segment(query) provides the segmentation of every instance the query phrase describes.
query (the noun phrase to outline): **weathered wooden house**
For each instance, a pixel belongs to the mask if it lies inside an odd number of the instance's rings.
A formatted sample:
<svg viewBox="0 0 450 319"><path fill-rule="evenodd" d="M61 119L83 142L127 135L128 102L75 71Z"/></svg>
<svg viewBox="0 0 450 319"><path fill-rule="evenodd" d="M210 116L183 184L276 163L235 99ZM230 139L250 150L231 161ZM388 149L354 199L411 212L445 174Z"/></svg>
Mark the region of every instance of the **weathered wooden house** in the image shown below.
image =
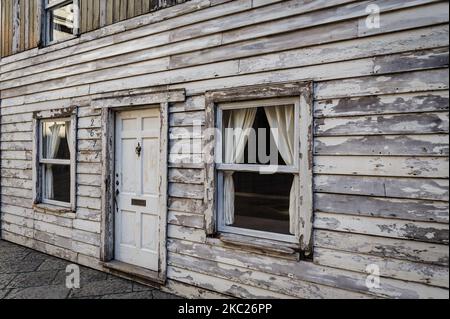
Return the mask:
<svg viewBox="0 0 450 319"><path fill-rule="evenodd" d="M1 238L83 265L143 282L157 284L164 290L192 298L234 297L249 298L449 298L449 184L448 1L424 0L384 0L372 1L332 0L1 0L1 49L0 72L1 119ZM275 143L277 165L249 155ZM268 136L268 142L251 148L251 141ZM239 131L231 138L228 129Z"/></svg>

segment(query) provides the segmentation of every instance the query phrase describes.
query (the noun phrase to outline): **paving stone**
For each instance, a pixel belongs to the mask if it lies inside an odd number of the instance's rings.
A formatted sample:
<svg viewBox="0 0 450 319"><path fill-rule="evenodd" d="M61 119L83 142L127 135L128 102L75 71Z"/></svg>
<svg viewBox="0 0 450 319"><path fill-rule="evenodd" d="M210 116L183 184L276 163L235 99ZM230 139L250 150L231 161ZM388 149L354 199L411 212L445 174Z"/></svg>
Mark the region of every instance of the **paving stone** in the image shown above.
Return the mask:
<svg viewBox="0 0 450 319"><path fill-rule="evenodd" d="M103 297L101 296L87 296L83 297L70 297L70 299L78 299L93 300L101 299Z"/></svg>
<svg viewBox="0 0 450 319"><path fill-rule="evenodd" d="M153 296L152 291L147 290L149 291L144 291L128 293L114 294L105 295L100 298L103 299L153 299Z"/></svg>
<svg viewBox="0 0 450 319"><path fill-rule="evenodd" d="M148 286L138 283L133 283L133 292L139 292L144 291L153 290L156 288Z"/></svg>
<svg viewBox="0 0 450 319"><path fill-rule="evenodd" d="M1 251L0 258L0 263L5 262L12 261L17 262L22 260L30 253L26 251L12 252L4 252L1 247L0 250Z"/></svg>
<svg viewBox="0 0 450 319"><path fill-rule="evenodd" d="M0 289L0 299L2 299L9 293L10 289Z"/></svg>
<svg viewBox="0 0 450 319"><path fill-rule="evenodd" d="M34 260L38 261L42 261L42 262L49 258L50 256L47 255L39 252L33 251L32 251L23 258L23 261L34 261Z"/></svg>
<svg viewBox="0 0 450 319"><path fill-rule="evenodd" d="M80 286L82 286L86 284L91 282L100 281L108 279L108 274L95 270L84 267L80 267ZM59 270L54 280L53 279L53 284L65 284L68 273L66 273L65 269L63 270Z"/></svg>
<svg viewBox="0 0 450 319"><path fill-rule="evenodd" d="M183 298L167 293L163 292L159 290L154 290L153 293L153 298L156 299L181 299Z"/></svg>
<svg viewBox="0 0 450 319"><path fill-rule="evenodd" d="M38 287L22 288L16 289L12 289L11 292L7 295L5 299L65 299L70 294L70 290L65 287L61 286L42 286Z"/></svg>
<svg viewBox="0 0 450 319"><path fill-rule="evenodd" d="M35 271L42 263L42 261L38 260L33 260L31 261L8 261L0 263L0 273L18 273Z"/></svg>
<svg viewBox="0 0 450 319"><path fill-rule="evenodd" d="M16 276L7 286L9 288L26 288L31 287L46 286L51 284L56 275L56 271L36 271L38 272L21 273Z"/></svg>
<svg viewBox="0 0 450 319"><path fill-rule="evenodd" d="M0 241L0 248L2 252L8 252L15 251L13 252L28 251L32 251L32 250L26 247L22 246L12 243L5 241Z"/></svg>
<svg viewBox="0 0 450 319"><path fill-rule="evenodd" d="M47 259L43 261L38 270L65 270L68 264L69 266L70 262L60 259L52 257L48 257L47 255Z"/></svg>
<svg viewBox="0 0 450 319"><path fill-rule="evenodd" d="M6 287L13 279L16 275L17 274L0 274L0 289L2 289Z"/></svg>
<svg viewBox="0 0 450 319"><path fill-rule="evenodd" d="M81 285L80 289L68 289L65 285L67 275L65 269L70 262L0 240L0 299L62 299L66 298L81 299L171 299L179 297L159 291L153 287L144 285L92 269L80 266Z"/></svg>
<svg viewBox="0 0 450 319"><path fill-rule="evenodd" d="M121 293L132 292L132 283L127 281L110 279L108 280L87 283L79 288L81 289L73 289L73 290L70 296L72 298L94 296L100 296L110 294Z"/></svg>

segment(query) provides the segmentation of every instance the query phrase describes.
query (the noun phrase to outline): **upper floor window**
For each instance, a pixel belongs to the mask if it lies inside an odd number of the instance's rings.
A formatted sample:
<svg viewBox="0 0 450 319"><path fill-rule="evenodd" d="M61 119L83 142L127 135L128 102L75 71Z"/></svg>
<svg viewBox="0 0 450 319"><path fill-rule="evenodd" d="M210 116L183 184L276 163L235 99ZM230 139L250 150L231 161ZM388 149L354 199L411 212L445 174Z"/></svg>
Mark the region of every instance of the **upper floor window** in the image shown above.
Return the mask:
<svg viewBox="0 0 450 319"><path fill-rule="evenodd" d="M46 44L50 44L70 39L77 35L79 31L79 7L78 0L46 0L45 11L45 22L46 28L45 36Z"/></svg>

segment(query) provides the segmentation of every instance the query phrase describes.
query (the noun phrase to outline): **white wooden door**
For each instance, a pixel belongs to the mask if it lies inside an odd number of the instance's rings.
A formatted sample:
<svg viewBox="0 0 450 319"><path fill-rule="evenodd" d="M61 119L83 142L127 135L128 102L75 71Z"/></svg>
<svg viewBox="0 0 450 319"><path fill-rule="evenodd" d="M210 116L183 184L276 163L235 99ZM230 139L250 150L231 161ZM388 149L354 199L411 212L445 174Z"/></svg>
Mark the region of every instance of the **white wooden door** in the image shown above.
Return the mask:
<svg viewBox="0 0 450 319"><path fill-rule="evenodd" d="M130 264L157 271L159 266L161 202L160 186L161 180L160 169L160 133L161 129L159 108L119 112L116 116L116 154L115 173L116 181L115 238L115 259Z"/></svg>

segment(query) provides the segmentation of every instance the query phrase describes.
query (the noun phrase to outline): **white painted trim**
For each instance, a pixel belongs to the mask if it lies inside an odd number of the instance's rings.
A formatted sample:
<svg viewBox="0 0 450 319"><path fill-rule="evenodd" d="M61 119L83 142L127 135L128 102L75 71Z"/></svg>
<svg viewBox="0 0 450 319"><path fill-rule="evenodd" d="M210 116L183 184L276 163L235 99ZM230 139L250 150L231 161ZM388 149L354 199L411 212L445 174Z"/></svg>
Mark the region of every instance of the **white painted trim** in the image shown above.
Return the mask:
<svg viewBox="0 0 450 319"><path fill-rule="evenodd" d="M295 145L295 154L299 154L299 140L300 102L298 97L282 97L280 98L258 99L246 101L221 103L217 104L216 127L220 129L222 133L216 140L216 167L218 182L216 185L218 197L217 200L217 225L219 232L224 232L255 237L269 239L274 239L280 241L294 243L298 243L300 235L288 235L229 226L225 225L223 213L223 171L248 172L258 173L267 169L269 165L247 164L227 164L223 163L223 111L228 110L250 108L272 106L292 105L294 107ZM294 160L294 165L279 165L275 173L279 173L299 175L300 167L300 156L296 156ZM298 198L301 196L299 192Z"/></svg>
<svg viewBox="0 0 450 319"><path fill-rule="evenodd" d="M231 164L217 163L216 165L216 169L222 171L227 171L248 172L262 172L267 169L268 165L246 164ZM298 174L299 172L299 168L295 166L289 166L279 165L277 169L274 173L285 173Z"/></svg>
<svg viewBox="0 0 450 319"><path fill-rule="evenodd" d="M76 209L76 189L77 185L76 181L77 135L77 109L75 106L71 112L70 117L60 117L51 115L49 112L42 112L34 116L33 120L32 163L33 197L33 203L36 204L42 203L62 207L69 208L74 212ZM66 122L70 121L71 141L69 145L70 155L70 159L47 159L43 158L43 148L42 123L56 121ZM42 190L42 179L44 167L45 164L65 165L70 166L70 202L68 203L44 198Z"/></svg>
<svg viewBox="0 0 450 319"><path fill-rule="evenodd" d="M141 94L127 94L127 99L118 104L108 106L107 99L113 96L105 96L99 105L102 110L102 128L103 132L102 137L103 158L102 177L105 183L102 187L102 229L101 258L103 262L109 262L114 260L114 223L115 205L114 201L115 181L115 139L116 135L115 126L115 113L118 111L123 111L139 109L144 109L143 105L139 106L134 105L133 101L141 101L146 98L149 98L145 108L160 108L160 120L161 122L160 135L160 234L159 265L158 278L145 278L160 283L164 283L167 275L167 235L168 213L167 201L168 199L168 175L169 105L169 101L160 101L160 103L152 103L154 100L154 96L158 96L162 92L156 92L153 96L147 92ZM184 90L179 90L176 92L177 99L184 98Z"/></svg>

